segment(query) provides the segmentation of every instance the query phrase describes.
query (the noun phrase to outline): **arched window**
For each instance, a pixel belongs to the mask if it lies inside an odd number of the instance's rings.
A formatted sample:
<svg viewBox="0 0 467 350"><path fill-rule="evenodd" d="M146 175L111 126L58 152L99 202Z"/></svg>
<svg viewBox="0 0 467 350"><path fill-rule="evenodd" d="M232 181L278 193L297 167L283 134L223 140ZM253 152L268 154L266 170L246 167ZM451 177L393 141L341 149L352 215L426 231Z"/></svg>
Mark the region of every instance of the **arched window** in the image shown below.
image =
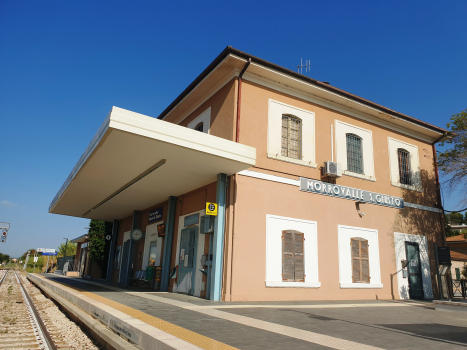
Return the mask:
<svg viewBox="0 0 467 350"><path fill-rule="evenodd" d="M347 156L347 169L348 171L360 174L364 174L363 167L363 157L362 138L354 134L350 133L346 134Z"/></svg>
<svg viewBox="0 0 467 350"><path fill-rule="evenodd" d="M203 132L204 124L205 123L201 122L195 126L194 130L198 131Z"/></svg>
<svg viewBox="0 0 467 350"><path fill-rule="evenodd" d="M281 155L287 157L298 159L302 159L301 151L302 129L302 123L300 119L294 116L288 115L282 115L282 148Z"/></svg>
<svg viewBox="0 0 467 350"><path fill-rule="evenodd" d="M369 249L368 240L361 238L351 238L351 248L352 270L352 277L353 283L370 283L369 264Z"/></svg>
<svg viewBox="0 0 467 350"><path fill-rule="evenodd" d="M400 148L396 151L398 151L398 155L399 177L399 183L407 185L411 185L411 181L410 158L410 152L404 149Z"/></svg>

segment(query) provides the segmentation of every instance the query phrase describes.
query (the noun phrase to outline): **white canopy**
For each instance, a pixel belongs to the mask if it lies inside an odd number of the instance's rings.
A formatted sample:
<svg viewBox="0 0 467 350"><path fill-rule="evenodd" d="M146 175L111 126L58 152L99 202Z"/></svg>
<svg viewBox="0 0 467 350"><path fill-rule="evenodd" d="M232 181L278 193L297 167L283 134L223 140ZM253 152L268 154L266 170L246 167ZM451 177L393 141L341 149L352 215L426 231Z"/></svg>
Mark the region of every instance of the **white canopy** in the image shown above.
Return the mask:
<svg viewBox="0 0 467 350"><path fill-rule="evenodd" d="M141 210L164 201L170 196L177 196L216 181L217 173L224 173L230 175L254 166L256 158L256 149L248 146L119 108L114 106L50 205L49 212L57 214L110 221L131 216L134 210Z"/></svg>

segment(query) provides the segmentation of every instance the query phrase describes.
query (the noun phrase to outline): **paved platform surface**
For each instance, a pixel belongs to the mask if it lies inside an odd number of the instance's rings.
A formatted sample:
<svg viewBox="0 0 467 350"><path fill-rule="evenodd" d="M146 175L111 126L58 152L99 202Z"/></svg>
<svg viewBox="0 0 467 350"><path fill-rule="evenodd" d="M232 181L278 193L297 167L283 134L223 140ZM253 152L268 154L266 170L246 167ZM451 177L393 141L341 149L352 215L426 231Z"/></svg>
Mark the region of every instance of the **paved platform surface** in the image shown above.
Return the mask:
<svg viewBox="0 0 467 350"><path fill-rule="evenodd" d="M217 342L203 348L208 349L356 349L360 350L381 349L467 349L467 319L463 313L435 311L433 303L425 302L416 303L389 301L336 301L227 303L210 301L176 293L163 293L134 288L126 289L99 282L47 274L41 274L49 279L74 289L129 314L165 331L168 324L178 329L187 330L185 340L202 348L203 342L196 338L204 339L209 338Z"/></svg>

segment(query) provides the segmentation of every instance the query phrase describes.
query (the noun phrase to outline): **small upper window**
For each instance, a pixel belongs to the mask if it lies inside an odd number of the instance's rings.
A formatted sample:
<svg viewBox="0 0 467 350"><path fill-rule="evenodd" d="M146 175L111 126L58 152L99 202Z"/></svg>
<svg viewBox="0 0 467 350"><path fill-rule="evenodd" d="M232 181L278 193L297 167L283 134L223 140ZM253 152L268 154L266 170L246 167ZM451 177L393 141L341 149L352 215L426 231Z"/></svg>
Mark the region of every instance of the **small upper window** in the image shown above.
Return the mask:
<svg viewBox="0 0 467 350"><path fill-rule="evenodd" d="M352 269L352 279L354 283L370 283L369 266L369 249L368 240L361 238L351 238L351 247Z"/></svg>
<svg viewBox="0 0 467 350"><path fill-rule="evenodd" d="M205 123L201 122L195 126L194 130L198 131L203 132L204 124Z"/></svg>
<svg viewBox="0 0 467 350"><path fill-rule="evenodd" d="M363 168L363 157L362 138L354 134L349 133L346 134L347 164L347 169L348 171L360 174L364 174Z"/></svg>
<svg viewBox="0 0 467 350"><path fill-rule="evenodd" d="M302 131L302 123L300 119L296 117L289 115L282 115L282 146L281 155L287 157L298 159L302 159L301 151Z"/></svg>
<svg viewBox="0 0 467 350"><path fill-rule="evenodd" d="M398 151L398 155L399 177L400 184L411 185L411 175L410 177L411 172L410 165L410 152L404 149L399 148Z"/></svg>
<svg viewBox="0 0 467 350"><path fill-rule="evenodd" d="M304 234L295 230L284 230L282 233L282 280L290 282L305 282L304 259Z"/></svg>

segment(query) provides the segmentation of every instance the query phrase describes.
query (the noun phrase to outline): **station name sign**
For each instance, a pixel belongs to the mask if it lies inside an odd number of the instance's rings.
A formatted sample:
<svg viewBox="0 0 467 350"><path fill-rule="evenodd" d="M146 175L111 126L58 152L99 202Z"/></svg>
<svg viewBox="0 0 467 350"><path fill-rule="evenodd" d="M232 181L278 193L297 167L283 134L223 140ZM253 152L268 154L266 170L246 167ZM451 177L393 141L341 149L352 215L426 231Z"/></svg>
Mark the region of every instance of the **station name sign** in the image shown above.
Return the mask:
<svg viewBox="0 0 467 350"><path fill-rule="evenodd" d="M303 191L336 197L372 204L385 206L400 209L404 209L404 202L402 198L377 193L328 183L316 180L300 177L300 190Z"/></svg>

